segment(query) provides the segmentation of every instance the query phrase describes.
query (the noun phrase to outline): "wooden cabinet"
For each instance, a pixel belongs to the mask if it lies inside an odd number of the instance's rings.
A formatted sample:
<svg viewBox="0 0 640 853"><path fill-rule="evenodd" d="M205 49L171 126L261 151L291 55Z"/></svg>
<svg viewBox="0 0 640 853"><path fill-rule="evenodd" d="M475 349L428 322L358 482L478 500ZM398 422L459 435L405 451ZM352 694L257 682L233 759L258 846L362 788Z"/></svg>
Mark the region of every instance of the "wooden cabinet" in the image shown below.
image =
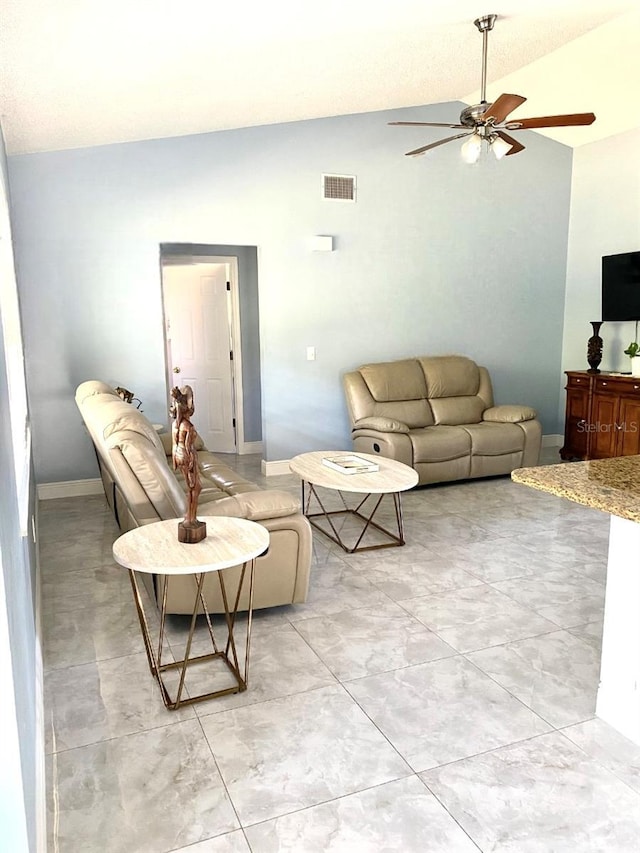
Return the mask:
<svg viewBox="0 0 640 853"><path fill-rule="evenodd" d="M564 445L560 452L562 459L588 459L640 454L640 378L624 375L603 373L591 374L587 371L567 371L565 431Z"/></svg>
<svg viewBox="0 0 640 853"><path fill-rule="evenodd" d="M575 373L567 373L566 398L565 431L564 445L560 452L561 458L566 459L587 459L589 433L587 427L590 415L591 385L591 377L587 372Z"/></svg>
<svg viewBox="0 0 640 853"><path fill-rule="evenodd" d="M620 420L623 425L622 431L619 435L618 442L619 447L616 456L640 455L640 394L637 400L626 397L621 398ZM640 393L640 382L636 382L637 389Z"/></svg>

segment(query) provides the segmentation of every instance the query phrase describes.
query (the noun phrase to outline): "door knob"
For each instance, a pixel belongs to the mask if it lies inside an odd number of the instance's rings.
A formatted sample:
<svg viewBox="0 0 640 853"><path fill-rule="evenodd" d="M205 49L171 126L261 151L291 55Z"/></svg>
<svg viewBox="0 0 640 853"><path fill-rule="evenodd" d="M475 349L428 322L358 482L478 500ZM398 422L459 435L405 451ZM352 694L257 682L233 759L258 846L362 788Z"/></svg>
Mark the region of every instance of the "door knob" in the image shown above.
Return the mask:
<svg viewBox="0 0 640 853"><path fill-rule="evenodd" d="M179 367L174 367L173 370L173 372L177 374L181 372L181 368Z"/></svg>

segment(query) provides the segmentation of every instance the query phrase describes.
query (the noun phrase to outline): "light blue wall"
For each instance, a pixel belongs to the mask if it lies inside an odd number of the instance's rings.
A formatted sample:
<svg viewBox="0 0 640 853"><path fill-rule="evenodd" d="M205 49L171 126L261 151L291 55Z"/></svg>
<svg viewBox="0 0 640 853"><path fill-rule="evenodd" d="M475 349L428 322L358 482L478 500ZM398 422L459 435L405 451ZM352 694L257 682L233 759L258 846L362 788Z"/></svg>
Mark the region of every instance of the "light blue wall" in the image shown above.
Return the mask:
<svg viewBox="0 0 640 853"><path fill-rule="evenodd" d="M74 407L72 390L83 379L97 377L134 388L152 419L165 411L158 247L163 241L258 246L264 458L278 460L308 449L349 447L348 423L340 382L343 372L363 362L416 354L463 352L490 367L498 402L527 402L538 408L546 433L559 431L558 402L572 150L531 132L520 134L527 152L496 163L491 156L471 167L460 161L458 141L415 161L402 153L447 131L387 127L389 119L448 120L458 116L459 103L324 119L186 137L10 158L16 244L22 294L38 481L46 482L96 476L95 464ZM354 204L325 201L320 192L322 172L356 175L359 200ZM317 234L334 235L334 253L310 252L309 239ZM305 361L308 345L316 346L317 361Z"/></svg>
<svg viewBox="0 0 640 853"><path fill-rule="evenodd" d="M38 807L38 764L41 758L36 752L42 748L42 739L38 740L36 708L41 700L36 661L37 651L35 596L36 580L36 560L33 540L21 535L11 424L9 414L11 402L7 373L1 304L0 306L0 452L0 569L2 576L0 587L0 643L9 643L0 649L0 681L3 693L0 710L0 849L20 853L36 850L36 811ZM2 135L0 130L0 204L6 212L6 163ZM34 510L34 489L31 477L28 516L32 518ZM0 229L0 239L10 241L11 236L5 228L5 218L3 214ZM8 271L3 264L1 273L6 276ZM11 282L3 282L3 286L11 286Z"/></svg>
<svg viewBox="0 0 640 853"><path fill-rule="evenodd" d="M638 167L638 152L640 148L640 127L639 128L575 149L571 203L563 357L563 370L587 369L586 343L591 331L590 321L601 319L601 256L640 250L640 171ZM635 323L631 322L603 323L600 333L604 341L602 370L630 371L629 358L623 353L635 336ZM564 413L564 392L559 406Z"/></svg>

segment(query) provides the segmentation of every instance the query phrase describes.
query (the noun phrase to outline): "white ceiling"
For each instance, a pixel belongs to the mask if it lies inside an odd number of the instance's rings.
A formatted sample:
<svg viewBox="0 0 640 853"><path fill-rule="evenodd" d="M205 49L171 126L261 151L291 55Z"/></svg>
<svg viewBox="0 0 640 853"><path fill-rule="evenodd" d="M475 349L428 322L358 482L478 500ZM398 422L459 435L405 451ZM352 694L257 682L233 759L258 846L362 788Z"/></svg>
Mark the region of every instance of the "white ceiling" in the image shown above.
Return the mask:
<svg viewBox="0 0 640 853"><path fill-rule="evenodd" d="M489 38L488 100L505 91L526 95L529 101L513 116L594 111L598 119L592 127L548 132L565 144L576 145L638 126L640 19L637 3L591 0L494 0L402 0L239 0L225 5L211 0L113 0L0 0L0 114L9 153L33 152L160 137L457 100L476 101L480 80L482 39L472 22L477 16L493 12L500 16Z"/></svg>

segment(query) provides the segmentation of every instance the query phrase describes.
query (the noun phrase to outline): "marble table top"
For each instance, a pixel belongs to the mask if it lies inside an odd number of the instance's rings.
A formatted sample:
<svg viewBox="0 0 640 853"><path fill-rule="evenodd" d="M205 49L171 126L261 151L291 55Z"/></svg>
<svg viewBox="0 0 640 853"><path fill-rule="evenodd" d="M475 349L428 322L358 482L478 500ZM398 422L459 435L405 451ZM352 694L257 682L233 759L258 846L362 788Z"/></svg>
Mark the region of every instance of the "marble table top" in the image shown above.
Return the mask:
<svg viewBox="0 0 640 853"><path fill-rule="evenodd" d="M577 503L604 511L635 522L640 522L640 455L620 457L518 469L512 472L512 481L552 494L566 498Z"/></svg>
<svg viewBox="0 0 640 853"><path fill-rule="evenodd" d="M377 463L379 467L378 471L359 474L344 474L323 464L322 458L344 455L351 451L326 450L303 453L290 460L290 469L305 481L322 487L341 491L368 494L383 494L400 492L411 488L418 483L418 474L413 468L400 462L376 455L361 453L355 454L363 459Z"/></svg>
<svg viewBox="0 0 640 853"><path fill-rule="evenodd" d="M140 572L179 575L219 570L241 564L262 554L269 546L269 532L261 525L245 519L226 517L198 516L207 526L207 536L203 541L195 544L182 543L178 541L178 525L181 519L173 519L144 525L120 536L113 545L113 557L120 565Z"/></svg>

